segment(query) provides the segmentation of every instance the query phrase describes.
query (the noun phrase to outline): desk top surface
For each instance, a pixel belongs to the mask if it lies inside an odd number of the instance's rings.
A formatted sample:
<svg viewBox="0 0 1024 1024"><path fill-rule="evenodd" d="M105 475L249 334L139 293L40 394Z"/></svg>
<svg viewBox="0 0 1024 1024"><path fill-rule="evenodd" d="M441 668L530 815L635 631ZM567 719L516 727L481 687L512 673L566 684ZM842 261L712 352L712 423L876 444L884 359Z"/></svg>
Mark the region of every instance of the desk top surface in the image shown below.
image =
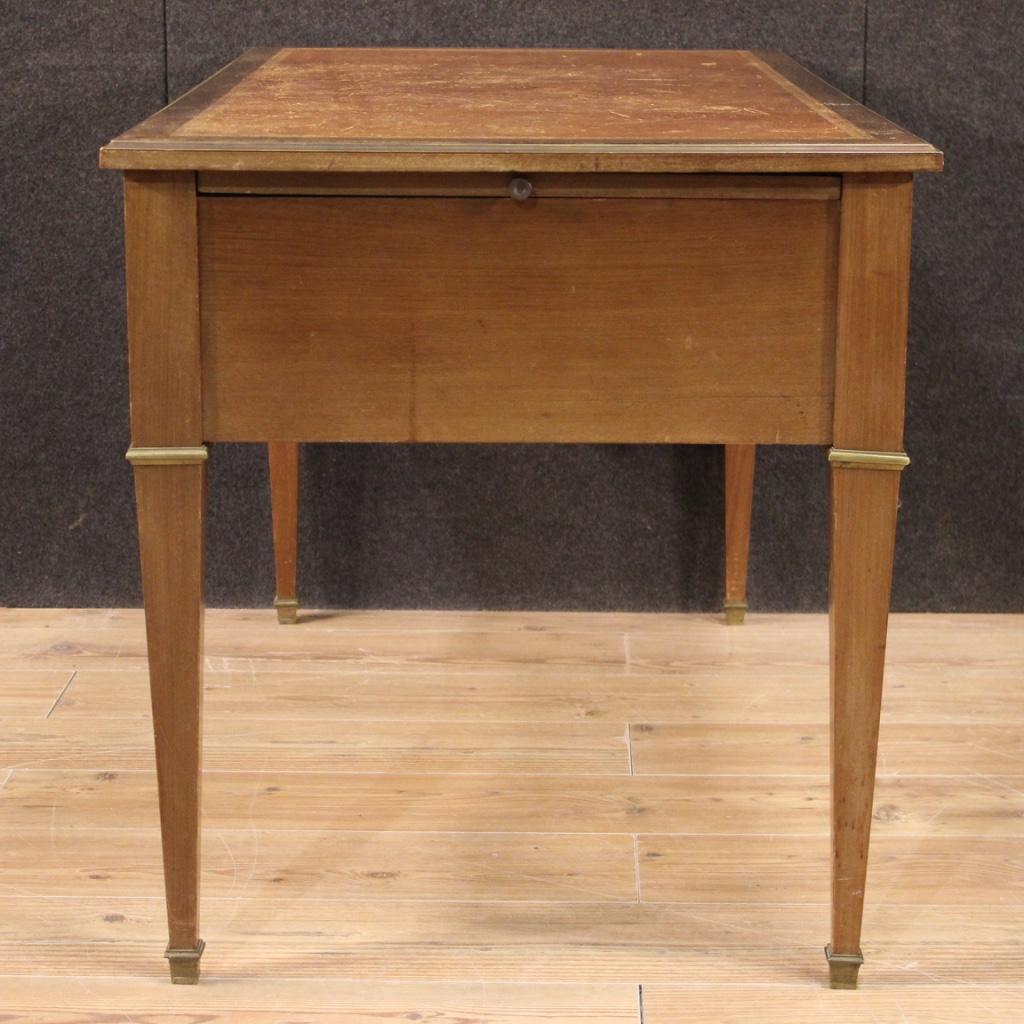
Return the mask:
<svg viewBox="0 0 1024 1024"><path fill-rule="evenodd" d="M943 157L936 149L839 92L780 53L741 51L534 50L494 49L285 49L252 49L174 103L111 142L101 152L102 166L129 169L255 170L455 170L902 171L939 169Z"/></svg>

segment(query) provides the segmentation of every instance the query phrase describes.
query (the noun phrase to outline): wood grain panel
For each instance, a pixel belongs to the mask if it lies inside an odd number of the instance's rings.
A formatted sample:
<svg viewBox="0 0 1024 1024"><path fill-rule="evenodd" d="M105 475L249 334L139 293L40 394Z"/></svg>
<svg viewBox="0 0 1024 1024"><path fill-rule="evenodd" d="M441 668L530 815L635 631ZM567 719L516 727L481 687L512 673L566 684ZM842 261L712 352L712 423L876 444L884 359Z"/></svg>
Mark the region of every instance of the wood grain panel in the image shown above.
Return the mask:
<svg viewBox="0 0 1024 1024"><path fill-rule="evenodd" d="M195 175L190 173L126 173L124 184L125 208L128 351L130 376L132 443L136 446L198 445L203 441L201 405L197 224Z"/></svg>
<svg viewBox="0 0 1024 1024"><path fill-rule="evenodd" d="M823 442L830 439L836 204L822 201L600 200L272 199L201 197L200 206L205 433L210 440L402 441Z"/></svg>
<svg viewBox="0 0 1024 1024"><path fill-rule="evenodd" d="M912 199L912 178L908 175L846 175L841 206L838 315L836 332L835 409L833 444L839 448L875 451L901 451L903 446Z"/></svg>

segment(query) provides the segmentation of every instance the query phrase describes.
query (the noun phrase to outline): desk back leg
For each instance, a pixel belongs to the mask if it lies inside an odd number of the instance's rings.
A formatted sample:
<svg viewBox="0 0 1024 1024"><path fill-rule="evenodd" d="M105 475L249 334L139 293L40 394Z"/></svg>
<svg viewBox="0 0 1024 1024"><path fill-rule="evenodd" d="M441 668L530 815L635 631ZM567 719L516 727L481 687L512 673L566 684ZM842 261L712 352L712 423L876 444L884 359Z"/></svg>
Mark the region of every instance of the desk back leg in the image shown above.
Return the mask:
<svg viewBox="0 0 1024 1024"><path fill-rule="evenodd" d="M294 442L269 442L268 451L275 560L276 586L275 606L279 624L296 624L298 611L297 588L297 559L299 480L299 444Z"/></svg>
<svg viewBox="0 0 1024 1024"><path fill-rule="evenodd" d="M756 449L754 444L731 444L725 446L725 591L724 612L726 625L743 625L747 608L747 585Z"/></svg>

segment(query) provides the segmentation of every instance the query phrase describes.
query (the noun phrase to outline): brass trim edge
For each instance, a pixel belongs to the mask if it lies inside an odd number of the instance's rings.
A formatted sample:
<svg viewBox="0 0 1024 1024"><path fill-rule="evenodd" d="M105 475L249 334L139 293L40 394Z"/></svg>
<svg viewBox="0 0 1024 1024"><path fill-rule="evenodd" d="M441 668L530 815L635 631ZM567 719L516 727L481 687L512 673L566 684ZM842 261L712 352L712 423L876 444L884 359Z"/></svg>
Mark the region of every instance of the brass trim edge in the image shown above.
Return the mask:
<svg viewBox="0 0 1024 1024"><path fill-rule="evenodd" d="M903 452L884 452L864 451L830 448L828 455L829 463L840 468L863 469L876 469L900 471L910 464L910 458Z"/></svg>
<svg viewBox="0 0 1024 1024"><path fill-rule="evenodd" d="M126 453L126 459L133 465L182 465L199 463L207 461L208 451L205 445L190 447L130 447Z"/></svg>
<svg viewBox="0 0 1024 1024"><path fill-rule="evenodd" d="M825 948L825 954L830 970L830 988L835 989L856 990L859 969L864 963L863 953L838 954L833 952L830 943Z"/></svg>

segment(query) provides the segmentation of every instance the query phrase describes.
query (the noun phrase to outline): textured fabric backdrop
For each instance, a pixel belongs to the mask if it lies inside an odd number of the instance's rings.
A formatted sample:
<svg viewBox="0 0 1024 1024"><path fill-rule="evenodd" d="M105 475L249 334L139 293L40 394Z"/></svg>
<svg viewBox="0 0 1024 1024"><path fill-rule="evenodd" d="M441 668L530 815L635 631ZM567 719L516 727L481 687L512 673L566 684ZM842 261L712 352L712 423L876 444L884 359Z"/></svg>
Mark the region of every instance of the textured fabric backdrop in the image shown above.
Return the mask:
<svg viewBox="0 0 1024 1024"><path fill-rule="evenodd" d="M1022 610L1024 487L1024 325L1022 174L1024 8L1019 3L918 0L717 0L417 2L253 2L249 0L125 0L76 4L6 0L0 20L4 189L0 334L0 605L126 605L140 602L130 473L122 455L128 443L119 174L96 170L97 147L253 45L381 45L777 48L947 151L946 173L920 176L917 190L907 446L915 464L905 473L894 600L898 610ZM306 446L302 463L300 598L306 606L697 610L718 607L722 552L721 449L611 446ZM760 449L750 572L753 609L810 610L826 606L827 477L822 449ZM267 477L262 448L227 445L211 451L208 595L212 605L261 605L274 596Z"/></svg>

